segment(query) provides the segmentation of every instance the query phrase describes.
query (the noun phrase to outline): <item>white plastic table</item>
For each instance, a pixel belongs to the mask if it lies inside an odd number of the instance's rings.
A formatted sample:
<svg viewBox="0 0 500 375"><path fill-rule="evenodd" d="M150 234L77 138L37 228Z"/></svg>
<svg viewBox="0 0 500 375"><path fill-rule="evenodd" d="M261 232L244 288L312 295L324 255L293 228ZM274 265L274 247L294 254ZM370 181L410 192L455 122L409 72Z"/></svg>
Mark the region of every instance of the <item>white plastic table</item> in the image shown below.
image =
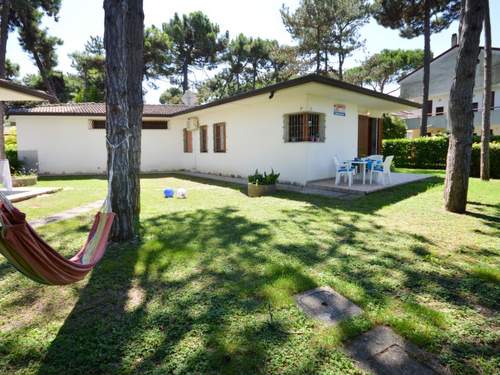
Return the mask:
<svg viewBox="0 0 500 375"><path fill-rule="evenodd" d="M346 162L352 164L350 165L355 165L357 164L362 170L362 183L365 184L366 171L366 167L368 163L368 161L366 160L350 160Z"/></svg>

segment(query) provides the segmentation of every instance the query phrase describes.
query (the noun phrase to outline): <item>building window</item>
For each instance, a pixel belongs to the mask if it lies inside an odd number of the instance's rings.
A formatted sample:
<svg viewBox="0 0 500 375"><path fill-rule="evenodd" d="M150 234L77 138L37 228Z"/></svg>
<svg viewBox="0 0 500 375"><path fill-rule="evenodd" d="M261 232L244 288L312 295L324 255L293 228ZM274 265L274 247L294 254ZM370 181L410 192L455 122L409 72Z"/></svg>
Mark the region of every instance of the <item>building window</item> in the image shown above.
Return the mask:
<svg viewBox="0 0 500 375"><path fill-rule="evenodd" d="M491 110L495 110L495 91L492 91L491 94Z"/></svg>
<svg viewBox="0 0 500 375"><path fill-rule="evenodd" d="M184 149L184 153L192 153L192 132L188 131L187 129L183 129L183 139Z"/></svg>
<svg viewBox="0 0 500 375"><path fill-rule="evenodd" d="M427 103L427 112L428 116L432 116L433 110L433 100L428 100Z"/></svg>
<svg viewBox="0 0 500 375"><path fill-rule="evenodd" d="M224 123L218 123L213 125L214 137L214 152L219 153L225 153L226 151L226 124Z"/></svg>
<svg viewBox="0 0 500 375"><path fill-rule="evenodd" d="M203 153L207 153L208 151L208 128L205 124L204 126L200 126L200 152Z"/></svg>
<svg viewBox="0 0 500 375"><path fill-rule="evenodd" d="M147 130L164 130L168 129L168 122L166 121L156 121L148 120L142 122L142 129ZM91 120L91 129L105 129L106 121L104 120Z"/></svg>
<svg viewBox="0 0 500 375"><path fill-rule="evenodd" d="M168 122L166 121L154 121L148 120L150 121L143 121L142 124L142 129L151 130L164 130L168 129Z"/></svg>
<svg viewBox="0 0 500 375"><path fill-rule="evenodd" d="M105 124L106 124L105 120L92 120L90 121L91 129L105 129Z"/></svg>
<svg viewBox="0 0 500 375"><path fill-rule="evenodd" d="M442 116L444 113L444 107L442 106L438 106L440 107L436 107L436 116Z"/></svg>
<svg viewBox="0 0 500 375"><path fill-rule="evenodd" d="M472 104L472 108L474 112L477 112L478 110L478 102L473 102Z"/></svg>
<svg viewBox="0 0 500 375"><path fill-rule="evenodd" d="M296 114L291 114L285 115L285 142L324 142L324 115L317 113L298 113Z"/></svg>

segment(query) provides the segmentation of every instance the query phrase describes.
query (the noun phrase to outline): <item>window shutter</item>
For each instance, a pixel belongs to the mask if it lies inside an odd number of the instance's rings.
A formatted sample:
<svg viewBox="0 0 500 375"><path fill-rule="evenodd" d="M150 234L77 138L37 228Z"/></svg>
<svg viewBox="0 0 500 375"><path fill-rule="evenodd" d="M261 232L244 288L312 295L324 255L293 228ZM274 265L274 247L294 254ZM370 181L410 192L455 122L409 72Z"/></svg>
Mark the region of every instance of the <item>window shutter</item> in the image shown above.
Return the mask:
<svg viewBox="0 0 500 375"><path fill-rule="evenodd" d="M213 126L213 151L216 152L217 152L217 126L215 123Z"/></svg>
<svg viewBox="0 0 500 375"><path fill-rule="evenodd" d="M223 145L223 149L220 151L225 152L227 151L227 144L226 139L227 141L226 134L226 125L225 123L221 125L221 129L223 133L224 134L221 134Z"/></svg>
<svg viewBox="0 0 500 375"><path fill-rule="evenodd" d="M289 141L289 117L288 115L284 115L283 118L283 141L286 143L290 142Z"/></svg>
<svg viewBox="0 0 500 375"><path fill-rule="evenodd" d="M319 114L319 130L320 142L325 142L326 136L326 116L324 113L320 113L322 114Z"/></svg>

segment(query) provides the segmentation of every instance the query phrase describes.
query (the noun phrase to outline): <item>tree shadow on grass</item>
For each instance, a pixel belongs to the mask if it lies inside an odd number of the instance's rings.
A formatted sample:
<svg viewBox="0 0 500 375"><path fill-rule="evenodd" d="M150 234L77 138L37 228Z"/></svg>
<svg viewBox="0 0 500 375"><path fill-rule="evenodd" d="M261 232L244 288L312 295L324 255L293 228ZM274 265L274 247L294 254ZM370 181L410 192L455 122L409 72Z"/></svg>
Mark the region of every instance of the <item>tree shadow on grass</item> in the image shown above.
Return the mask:
<svg viewBox="0 0 500 375"><path fill-rule="evenodd" d="M282 322L278 321L271 327L267 311L269 299L280 299L276 283L287 288L291 294L316 286L315 282L297 266L276 261L266 255L266 244L272 241L272 231L267 224L251 222L229 207L219 209L194 211L153 217L143 221L144 233L141 243L124 246L112 246L104 259L93 272L76 305L51 345L40 369L41 374L64 373L171 373L265 373L267 358L291 340Z"/></svg>

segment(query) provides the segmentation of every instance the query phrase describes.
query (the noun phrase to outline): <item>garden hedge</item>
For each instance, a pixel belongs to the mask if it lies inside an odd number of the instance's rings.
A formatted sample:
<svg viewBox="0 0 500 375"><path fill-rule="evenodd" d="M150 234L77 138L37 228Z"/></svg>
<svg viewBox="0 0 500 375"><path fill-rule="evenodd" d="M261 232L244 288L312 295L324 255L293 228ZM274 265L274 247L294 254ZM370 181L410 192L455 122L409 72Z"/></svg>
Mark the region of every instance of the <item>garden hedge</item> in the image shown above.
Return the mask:
<svg viewBox="0 0 500 375"><path fill-rule="evenodd" d="M425 137L413 139L391 139L383 141L383 156L394 155L394 164L396 167L429 169L445 169L448 146L448 137ZM500 143L496 142L498 137L495 137L490 144L490 169L492 178L500 178ZM474 142L472 151L471 172L471 176L479 176L480 144Z"/></svg>

